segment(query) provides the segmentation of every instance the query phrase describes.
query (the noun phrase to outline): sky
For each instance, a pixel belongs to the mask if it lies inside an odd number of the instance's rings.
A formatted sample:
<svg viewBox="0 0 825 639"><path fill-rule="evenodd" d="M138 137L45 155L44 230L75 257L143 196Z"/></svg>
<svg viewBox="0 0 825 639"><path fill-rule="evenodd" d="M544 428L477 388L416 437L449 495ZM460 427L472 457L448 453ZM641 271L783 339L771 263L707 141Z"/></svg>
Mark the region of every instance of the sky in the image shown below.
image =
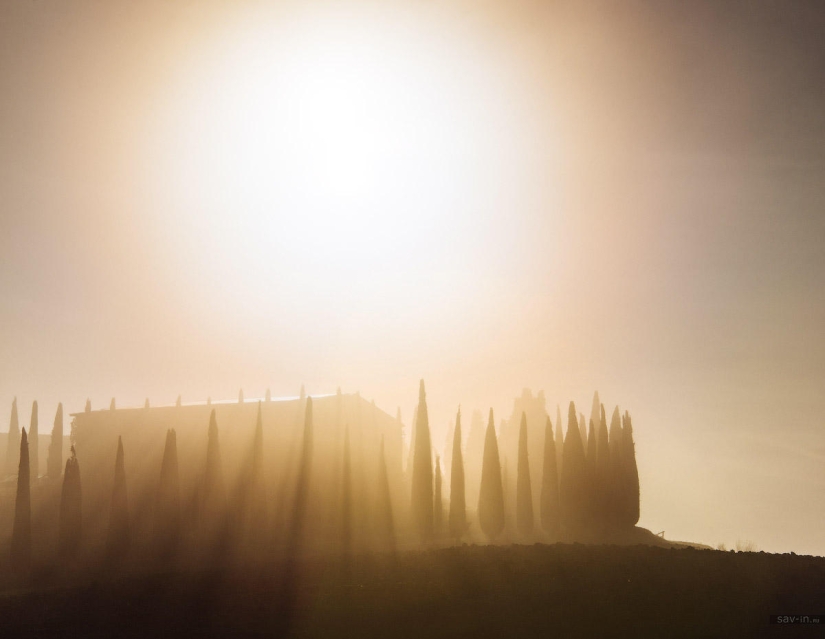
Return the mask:
<svg viewBox="0 0 825 639"><path fill-rule="evenodd" d="M426 381L434 443L441 443L459 405L508 417L523 388L546 392L551 415L572 400L587 415L593 393L633 414L642 495L640 524L669 537L712 544L750 540L765 551L825 554L825 249L825 12L819 2L518 2L154 2L74 2L0 3L0 408L18 398L24 426L32 399L49 416L61 400L69 412L108 405L111 396L122 406L237 397L293 395L357 390L409 424L421 377Z"/></svg>

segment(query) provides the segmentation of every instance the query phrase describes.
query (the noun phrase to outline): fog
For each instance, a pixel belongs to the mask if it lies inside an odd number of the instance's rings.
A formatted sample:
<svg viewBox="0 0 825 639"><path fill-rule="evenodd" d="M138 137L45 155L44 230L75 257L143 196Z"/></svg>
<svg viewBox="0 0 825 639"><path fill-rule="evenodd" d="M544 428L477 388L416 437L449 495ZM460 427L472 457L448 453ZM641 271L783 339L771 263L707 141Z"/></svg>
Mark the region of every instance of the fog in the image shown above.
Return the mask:
<svg viewBox="0 0 825 639"><path fill-rule="evenodd" d="M641 494L641 526L672 539L711 544L751 538L761 550L822 554L825 382L825 157L823 13L816 3L633 2L333 3L89 3L3 3L0 14L0 194L0 408L18 400L20 426L29 430L29 407L38 399L40 467L45 470L50 420L61 401L67 413L82 413L87 397L103 415L111 400L139 417L146 396L158 411L214 398L228 498L239 475L244 447L253 442L256 403L248 401L238 425L225 423L217 399L296 396L303 383L309 396L358 393L391 421L400 407L408 452L419 379L426 379L432 446L441 457L445 496L449 494L449 426L462 406L468 510L477 506L481 467L467 451L483 449L488 410L493 407L502 455L517 454L520 413L527 410L529 437L544 432L543 412L555 423L572 399L589 420L594 390L610 415L616 405L632 414ZM87 524L98 501L108 507L118 436L123 435L129 507L138 519L140 472L157 482L167 426L160 420L143 448L119 425L96 444L105 448L105 484L83 474L96 466L77 440ZM192 418L192 436L178 431L182 500L206 454L209 411ZM537 520L542 452L538 440L531 444L532 497ZM106 526L87 525L88 543L105 544ZM274 416L263 424L264 450L273 445ZM391 483L399 508L408 508L410 493ZM517 471L510 461L503 484L515 488ZM515 492L506 490L505 510L514 507Z"/></svg>

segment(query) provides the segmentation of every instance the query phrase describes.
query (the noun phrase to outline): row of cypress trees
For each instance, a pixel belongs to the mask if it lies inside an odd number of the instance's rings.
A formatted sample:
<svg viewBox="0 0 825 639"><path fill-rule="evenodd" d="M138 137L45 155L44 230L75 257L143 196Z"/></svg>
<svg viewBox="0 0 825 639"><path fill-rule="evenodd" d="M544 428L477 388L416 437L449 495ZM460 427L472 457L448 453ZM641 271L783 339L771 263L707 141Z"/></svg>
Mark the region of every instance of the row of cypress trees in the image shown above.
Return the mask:
<svg viewBox="0 0 825 639"><path fill-rule="evenodd" d="M606 423L604 406L600 405L600 422L597 428L591 419L588 431L584 429L574 403L570 402L566 435L562 443L560 473L557 452L557 443L550 418L546 419L540 499L539 526L544 532L555 537L575 537L590 534L607 535L616 530L635 526L639 518L639 482L630 414L620 416L618 407L614 410L609 431ZM434 495L431 446L424 384L421 380L416 414L411 497L411 508L417 531L423 541L427 541L441 533L441 512L442 508L440 460L436 458ZM499 539L505 527L505 499L499 450L493 413L491 408L485 436L477 517L482 532L491 540ZM448 530L451 538L460 539L468 530L461 428L461 413L459 408L453 436ZM536 532L527 438L528 434L526 414L522 413L519 431L516 494L516 529L527 538ZM581 432L588 433L585 441Z"/></svg>
<svg viewBox="0 0 825 639"><path fill-rule="evenodd" d="M59 403L56 412L48 452L46 471L46 477L51 482L56 482L60 480L63 463L63 404ZM13 399L10 422L8 433L4 475L12 475L18 470L21 433L18 416L17 399ZM30 479L35 482L39 476L39 418L38 403L36 399L32 405L31 418L27 438L30 449L29 460Z"/></svg>

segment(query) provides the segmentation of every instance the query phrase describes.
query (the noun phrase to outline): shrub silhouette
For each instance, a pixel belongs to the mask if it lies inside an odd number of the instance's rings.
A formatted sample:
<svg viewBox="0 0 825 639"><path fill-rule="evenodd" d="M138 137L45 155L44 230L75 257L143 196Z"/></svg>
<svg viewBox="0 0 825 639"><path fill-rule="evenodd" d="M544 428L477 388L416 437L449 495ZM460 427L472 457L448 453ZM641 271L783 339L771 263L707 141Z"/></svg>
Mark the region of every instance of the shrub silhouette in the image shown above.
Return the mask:
<svg viewBox="0 0 825 639"><path fill-rule="evenodd" d="M30 487L29 447L25 427L22 431L20 444L18 476L16 493L15 512L11 544L11 561L14 567L20 569L27 569L31 562L31 510Z"/></svg>
<svg viewBox="0 0 825 639"><path fill-rule="evenodd" d="M420 382L419 396L414 435L414 455L413 459L411 507L415 527L422 541L428 541L433 535L433 480L432 455L425 387L423 378Z"/></svg>
<svg viewBox="0 0 825 639"><path fill-rule="evenodd" d="M453 437L452 456L450 478L450 497L449 528L450 536L458 541L467 531L464 466L462 450L461 415L459 407L456 418L456 422Z"/></svg>
<svg viewBox="0 0 825 639"><path fill-rule="evenodd" d="M174 429L169 429L167 432L161 470L155 517L155 530L157 543L161 552L167 554L176 548L180 533L180 498L176 434Z"/></svg>
<svg viewBox="0 0 825 639"><path fill-rule="evenodd" d="M55 417L50 443L47 462L47 477L50 482L55 483L59 481L61 473L63 449L63 408L62 403L59 403Z"/></svg>
<svg viewBox="0 0 825 639"><path fill-rule="evenodd" d="M553 426L548 416L546 420L542 477L542 484L540 500L540 513L541 527L547 533L555 535L558 531L560 522L559 501L559 484L557 468L557 459L555 443L553 435Z"/></svg>
<svg viewBox="0 0 825 639"><path fill-rule="evenodd" d="M5 475L11 475L18 471L20 448L20 431L18 417L17 399L16 396L13 400L7 442L7 447L5 465Z"/></svg>
<svg viewBox="0 0 825 639"><path fill-rule="evenodd" d="M38 404L36 400L32 403L32 409L29 433L28 439L30 444L29 453L30 469L31 481L35 483L39 476L39 431Z"/></svg>
<svg viewBox="0 0 825 639"><path fill-rule="evenodd" d="M72 445L70 457L67 461L64 473L60 509L59 532L58 550L60 555L66 558L74 557L80 549L82 528L81 509L82 500L80 470L74 447Z"/></svg>
<svg viewBox="0 0 825 639"><path fill-rule="evenodd" d="M478 510L479 523L482 530L489 539L494 540L499 537L504 528L505 522L502 474L492 408L491 408L486 432Z"/></svg>
<svg viewBox="0 0 825 639"><path fill-rule="evenodd" d="M534 517L528 452L527 429L526 413L523 412L520 425L518 449L517 488L516 503L517 527L521 535L528 536L534 532Z"/></svg>
<svg viewBox="0 0 825 639"><path fill-rule="evenodd" d="M574 534L580 532L586 522L587 505L586 484L586 470L584 449L578 425L574 403L570 401L567 432L564 444L563 460L560 487L560 505L562 524L566 529Z"/></svg>
<svg viewBox="0 0 825 639"><path fill-rule="evenodd" d="M112 495L107 544L107 555L112 558L120 558L128 552L131 543L124 458L124 453L121 436L119 436L115 462L114 483Z"/></svg>

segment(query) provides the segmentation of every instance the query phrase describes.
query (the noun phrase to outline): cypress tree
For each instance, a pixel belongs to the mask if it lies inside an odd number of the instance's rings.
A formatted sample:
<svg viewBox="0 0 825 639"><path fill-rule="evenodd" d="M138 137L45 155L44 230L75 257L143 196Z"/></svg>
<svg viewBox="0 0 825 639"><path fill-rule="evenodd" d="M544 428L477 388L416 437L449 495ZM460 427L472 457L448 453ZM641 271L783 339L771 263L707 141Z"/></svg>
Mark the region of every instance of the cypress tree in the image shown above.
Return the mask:
<svg viewBox="0 0 825 639"><path fill-rule="evenodd" d="M349 429L348 424L345 427L343 453L342 486L342 541L343 551L348 554L352 549L352 481L351 458Z"/></svg>
<svg viewBox="0 0 825 639"><path fill-rule="evenodd" d="M547 416L545 431L540 517L543 530L550 534L556 534L560 523L559 500L559 481L557 469L557 460L556 449L553 434L553 428L550 418Z"/></svg>
<svg viewBox="0 0 825 639"><path fill-rule="evenodd" d="M465 533L467 529L464 467L462 449L461 416L460 407L456 417L456 422L453 440L450 485L450 502L449 523L450 535L458 541Z"/></svg>
<svg viewBox="0 0 825 639"><path fill-rule="evenodd" d="M622 454L624 469L625 511L625 525L632 527L637 524L640 516L640 491L638 471L635 452L635 444L633 439L632 422L629 412L625 412L624 427L622 433L622 439L623 443Z"/></svg>
<svg viewBox="0 0 825 639"><path fill-rule="evenodd" d="M578 423L580 431L580 435L583 446L584 451L586 457L587 451L587 440L588 436L587 431L587 424L584 417L583 413L579 413Z"/></svg>
<svg viewBox="0 0 825 639"><path fill-rule="evenodd" d="M517 490L516 503L517 527L520 533L525 536L531 535L534 530L534 517L528 453L527 426L526 413L523 411L520 425L518 449Z"/></svg>
<svg viewBox="0 0 825 639"><path fill-rule="evenodd" d="M33 403L31 417L29 435L29 447L30 467L31 481L35 483L39 476L39 431L38 404L36 400Z"/></svg>
<svg viewBox="0 0 825 639"><path fill-rule="evenodd" d="M84 410L86 413L90 413L92 409L91 404L91 402L89 398L87 398Z"/></svg>
<svg viewBox="0 0 825 639"><path fill-rule="evenodd" d="M392 507L387 467L385 455L384 438L382 434L380 449L379 470L378 485L378 526L379 540L382 548L390 549L394 548L394 528Z"/></svg>
<svg viewBox="0 0 825 639"><path fill-rule="evenodd" d="M256 422L253 439L251 461L245 478L246 482L245 490L240 500L243 511L242 525L246 530L247 535L258 541L261 537L261 530L265 527L266 510L263 459L263 434L261 401L259 399Z"/></svg>
<svg viewBox="0 0 825 639"><path fill-rule="evenodd" d="M428 541L433 535L433 506L434 502L433 485L432 452L424 383L423 378L420 382L418 407L416 418L412 480L411 508L416 529L422 541Z"/></svg>
<svg viewBox="0 0 825 639"><path fill-rule="evenodd" d="M609 432L609 470L609 505L608 509L609 515L609 522L614 525L620 525L622 517L624 489L622 455L622 435L620 414L618 406L616 406L611 417Z"/></svg>
<svg viewBox="0 0 825 639"><path fill-rule="evenodd" d="M309 492L309 485L312 467L313 447L313 403L311 397L306 397L302 448L296 492L293 509L293 518L291 526L289 542L290 552L297 552L300 543L305 522ZM301 394L303 400L304 394L302 385Z"/></svg>
<svg viewBox="0 0 825 639"><path fill-rule="evenodd" d="M598 479L597 479L598 467L597 431L592 419L589 424L587 443L586 466L587 488L587 500L588 522L593 526L597 521L599 516L598 499Z"/></svg>
<svg viewBox="0 0 825 639"><path fill-rule="evenodd" d="M5 475L11 475L17 471L19 463L20 443L20 431L18 418L17 399L13 399L7 443L7 448L5 464Z"/></svg>
<svg viewBox="0 0 825 639"><path fill-rule="evenodd" d="M485 439L478 512L480 526L482 530L489 539L494 540L502 533L505 523L503 490L501 466L492 409L491 407L489 414L489 419Z"/></svg>
<svg viewBox="0 0 825 639"><path fill-rule="evenodd" d="M435 466L435 488L433 512L433 527L435 536L438 537L442 534L443 509L442 488L442 479L440 457L436 455Z"/></svg>
<svg viewBox="0 0 825 639"><path fill-rule="evenodd" d="M560 506L563 525L570 531L577 534L585 524L586 516L586 473L584 449L578 425L574 403L570 402L567 433L564 444L563 459L560 486Z"/></svg>
<svg viewBox="0 0 825 639"><path fill-rule="evenodd" d="M115 409L116 411L116 404L115 399L113 396L110 403L110 410L114 411Z"/></svg>
<svg viewBox="0 0 825 639"><path fill-rule="evenodd" d="M560 408L557 404L557 417L555 435L555 444L557 459L557 466L559 481L560 479L563 466L563 458L564 440L562 426L562 422Z"/></svg>
<svg viewBox="0 0 825 639"><path fill-rule="evenodd" d="M169 429L167 433L162 463L158 495L155 525L156 537L162 552L168 552L173 551L179 539L180 529L180 499L178 465L176 442L176 433L174 429Z"/></svg>
<svg viewBox="0 0 825 639"><path fill-rule="evenodd" d="M14 521L11 545L11 561L16 568L23 569L27 568L31 562L31 515L29 449L27 434L24 427L22 434L20 444L18 477L17 484Z"/></svg>
<svg viewBox="0 0 825 639"><path fill-rule="evenodd" d="M597 438L596 475L596 518L599 524L603 527L610 523L610 506L611 500L610 493L611 487L610 464L610 452L608 431L603 403L600 407L600 414Z"/></svg>
<svg viewBox="0 0 825 639"><path fill-rule="evenodd" d="M222 518L225 512L225 492L215 410L211 411L208 431L207 454L203 485L204 513L206 520L214 523Z"/></svg>
<svg viewBox="0 0 825 639"><path fill-rule="evenodd" d="M176 407L180 407L182 404L182 396L180 395L178 395L176 401Z"/></svg>
<svg viewBox="0 0 825 639"><path fill-rule="evenodd" d="M63 408L62 403L59 403L55 417L48 454L47 465L47 477L50 482L55 483L59 481L62 464L63 438Z"/></svg>
<svg viewBox="0 0 825 639"><path fill-rule="evenodd" d="M61 556L68 558L75 556L79 550L81 541L82 522L81 517L81 489L80 470L74 447L72 445L70 458L67 460L64 474L60 510L59 533L58 549Z"/></svg>
<svg viewBox="0 0 825 639"><path fill-rule="evenodd" d="M148 410L150 408L150 404L148 396L145 400L144 406L145 407L143 408Z"/></svg>
<svg viewBox="0 0 825 639"><path fill-rule="evenodd" d="M124 452L121 438L119 435L115 463L114 482L112 496L107 543L107 553L110 557L117 558L121 557L128 552L130 545L130 531L127 492L124 461Z"/></svg>

